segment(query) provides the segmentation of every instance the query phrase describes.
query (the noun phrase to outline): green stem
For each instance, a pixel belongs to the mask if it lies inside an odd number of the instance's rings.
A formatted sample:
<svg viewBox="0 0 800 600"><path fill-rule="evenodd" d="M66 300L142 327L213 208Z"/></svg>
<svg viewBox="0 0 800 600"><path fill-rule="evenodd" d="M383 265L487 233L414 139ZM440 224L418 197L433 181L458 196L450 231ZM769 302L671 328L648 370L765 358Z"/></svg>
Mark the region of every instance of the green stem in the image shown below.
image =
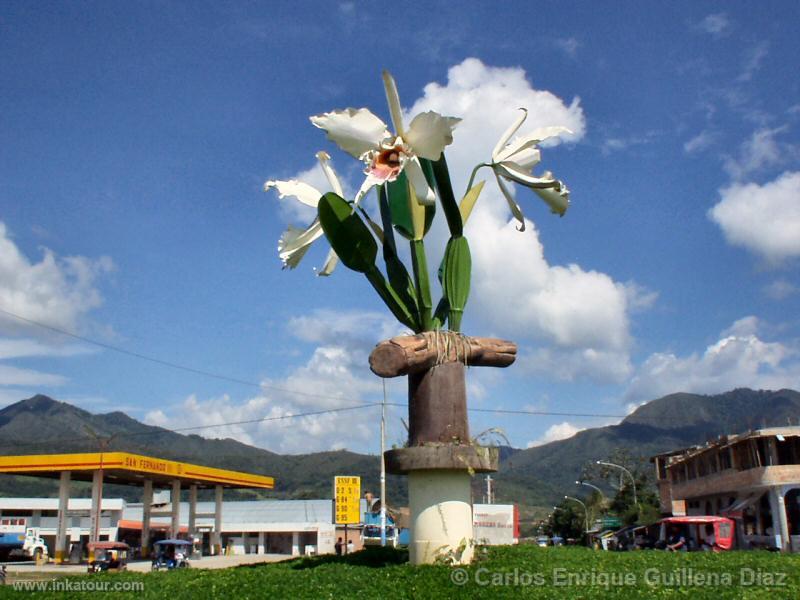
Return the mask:
<svg viewBox="0 0 800 600"><path fill-rule="evenodd" d="M432 316L432 303L429 276L425 251L423 240L411 240L410 244L412 263L415 285L417 292L417 299L420 318L420 323L423 331L428 331L433 329Z"/></svg>
<svg viewBox="0 0 800 600"><path fill-rule="evenodd" d="M449 312L448 321L448 328L452 331L459 332L461 328L461 322L463 314L463 310L459 309L453 309L451 308Z"/></svg>
<svg viewBox="0 0 800 600"><path fill-rule="evenodd" d="M415 322L414 318L409 309L398 296L394 289L385 279L377 267L371 265L364 273L367 278L386 305L396 318L402 323L417 333L421 331L419 324Z"/></svg>
<svg viewBox="0 0 800 600"><path fill-rule="evenodd" d="M472 189L475 178L479 169L483 167L489 167L493 166L489 163L480 163L473 169L464 195Z"/></svg>

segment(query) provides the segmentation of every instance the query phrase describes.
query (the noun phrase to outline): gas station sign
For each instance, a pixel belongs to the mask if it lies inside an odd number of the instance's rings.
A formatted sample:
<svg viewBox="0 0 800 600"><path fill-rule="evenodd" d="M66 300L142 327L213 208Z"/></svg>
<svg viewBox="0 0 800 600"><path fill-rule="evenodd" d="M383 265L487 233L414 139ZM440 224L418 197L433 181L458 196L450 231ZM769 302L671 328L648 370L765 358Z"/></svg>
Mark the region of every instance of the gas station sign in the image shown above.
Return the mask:
<svg viewBox="0 0 800 600"><path fill-rule="evenodd" d="M359 476L336 476L334 481L335 515L335 524L356 524L361 522L360 505L361 488Z"/></svg>

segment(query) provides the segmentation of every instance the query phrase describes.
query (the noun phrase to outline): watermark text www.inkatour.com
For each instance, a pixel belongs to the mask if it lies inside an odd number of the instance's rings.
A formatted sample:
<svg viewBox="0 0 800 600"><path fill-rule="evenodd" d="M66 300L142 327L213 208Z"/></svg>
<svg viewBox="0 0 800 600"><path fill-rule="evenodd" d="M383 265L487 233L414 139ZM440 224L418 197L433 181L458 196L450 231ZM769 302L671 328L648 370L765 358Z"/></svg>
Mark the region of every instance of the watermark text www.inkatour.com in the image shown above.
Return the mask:
<svg viewBox="0 0 800 600"><path fill-rule="evenodd" d="M650 568L640 572L616 572L593 569L587 570L572 570L564 568L555 568L548 572L522 570L518 568L507 571L494 570L484 567L471 570L457 567L450 572L451 583L460 586L472 584L484 587L539 587L543 586L564 587L596 587L605 588L646 586L655 587L767 587L781 588L788 585L787 574L782 572L769 571L747 567L730 571L709 571L692 568L667 569Z"/></svg>
<svg viewBox="0 0 800 600"><path fill-rule="evenodd" d="M87 578L80 579L57 579L44 581L38 580L17 580L9 585L16 591L45 592L96 592L103 593L126 592L139 592L144 591L144 582L138 581L98 581Z"/></svg>

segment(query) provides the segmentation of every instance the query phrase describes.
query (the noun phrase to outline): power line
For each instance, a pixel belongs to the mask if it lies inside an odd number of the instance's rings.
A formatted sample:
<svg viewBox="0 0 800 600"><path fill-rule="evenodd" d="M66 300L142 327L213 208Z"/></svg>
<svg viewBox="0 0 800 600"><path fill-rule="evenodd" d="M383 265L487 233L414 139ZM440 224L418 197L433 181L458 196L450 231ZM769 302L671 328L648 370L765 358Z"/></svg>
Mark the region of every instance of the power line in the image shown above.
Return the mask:
<svg viewBox="0 0 800 600"><path fill-rule="evenodd" d="M0 313L7 315L22 321L105 349L167 367L213 378L220 380L257 388L263 390L268 390L315 398L340 400L340 397L328 395L305 392L258 383L187 366L146 355L92 339L57 327L26 318L1 308Z"/></svg>
<svg viewBox="0 0 800 600"><path fill-rule="evenodd" d="M106 349L168 367L222 380L267 390L317 398L339 400L341 397L300 391L248 381L179 364L131 351L83 336L21 316L1 308L0 312L7 315L33 325ZM543 416L553 416L599 418L625 418L629 415L593 413L581 413L492 409L472 408L468 411L504 414L513 414ZM387 403L392 406L408 406L400 403Z"/></svg>
<svg viewBox="0 0 800 600"><path fill-rule="evenodd" d="M228 426L259 423L264 422L275 421L349 411L378 406L381 403L369 403L351 406L275 416L270 416L246 420L170 429L150 426L159 430L141 432L119 433L114 434L115 439L124 438L140 437L206 429L210 429ZM87 436L71 438L63 438L55 440L32 442L19 442L0 444L0 447L38 446L60 442L93 442L97 440Z"/></svg>
<svg viewBox="0 0 800 600"><path fill-rule="evenodd" d="M467 410L474 412L527 415L544 416L584 417L591 418L617 418L624 419L629 415L593 413L581 413L559 412L537 411L531 411L503 409L488 409L474 408Z"/></svg>
<svg viewBox="0 0 800 600"><path fill-rule="evenodd" d="M582 413L560 412L538 411L513 410L507 409L493 409L467 408L469 412L493 413L506 414L511 414L541 416L554 416L577 417L602 418L624 418L628 415L601 414L599 413ZM408 404L398 403L386 403L390 406L403 407L407 408Z"/></svg>
<svg viewBox="0 0 800 600"><path fill-rule="evenodd" d="M29 324L99 347L166 367L221 380L257 388L261 390L268 390L314 398L340 400L340 397L322 394L318 394L262 384L183 365L129 350L103 342L25 317L4 309L0 308L1 313ZM206 425L171 429L161 429L161 431L120 434L119 437L132 437L154 435L167 432L178 433L184 431L191 431L237 425L249 424L354 410L380 405L380 403L369 403L354 406L301 413ZM470 408L469 412L542 416L578 417L587 418L615 418L624 419L627 415L592 413L581 413ZM0 446L20 446L41 445L42 442L29 443L1 444ZM88 441L88 438L63 439L58 441ZM387 405L407 408L407 404L397 403L387 403Z"/></svg>

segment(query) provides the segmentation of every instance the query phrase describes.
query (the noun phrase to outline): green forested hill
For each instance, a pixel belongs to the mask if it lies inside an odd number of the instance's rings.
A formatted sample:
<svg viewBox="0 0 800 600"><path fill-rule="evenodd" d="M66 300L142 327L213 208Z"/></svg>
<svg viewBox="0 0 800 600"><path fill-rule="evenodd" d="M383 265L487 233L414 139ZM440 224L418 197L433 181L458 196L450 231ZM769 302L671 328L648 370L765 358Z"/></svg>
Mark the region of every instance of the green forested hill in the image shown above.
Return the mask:
<svg viewBox="0 0 800 600"><path fill-rule="evenodd" d="M196 435L184 435L141 423L120 412L93 414L68 404L39 395L0 409L0 454L18 454L97 451L97 443L90 432L99 437L112 437L109 448L273 476L276 480L276 489L268 492L237 492L239 497L319 498L330 497L333 476L339 474L361 475L362 489L378 491L379 464L377 456L343 451L322 452L302 455L282 455L227 439L209 439ZM735 433L758 427L797 424L800 419L800 393L791 390L765 391L738 389L722 394L709 396L683 393L668 395L643 405L617 425L584 430L571 438L524 450L503 448L500 472L495 476L497 500L527 505L551 505L574 490L574 483L585 466L624 448L630 456L645 456L704 442L720 434ZM54 481L0 476L0 496L57 495ZM394 505L402 505L407 501L404 478L389 476L387 494ZM138 500L138 491L109 485L106 493ZM476 500L482 497L482 480L475 479ZM88 487L76 485L78 493L88 494Z"/></svg>

